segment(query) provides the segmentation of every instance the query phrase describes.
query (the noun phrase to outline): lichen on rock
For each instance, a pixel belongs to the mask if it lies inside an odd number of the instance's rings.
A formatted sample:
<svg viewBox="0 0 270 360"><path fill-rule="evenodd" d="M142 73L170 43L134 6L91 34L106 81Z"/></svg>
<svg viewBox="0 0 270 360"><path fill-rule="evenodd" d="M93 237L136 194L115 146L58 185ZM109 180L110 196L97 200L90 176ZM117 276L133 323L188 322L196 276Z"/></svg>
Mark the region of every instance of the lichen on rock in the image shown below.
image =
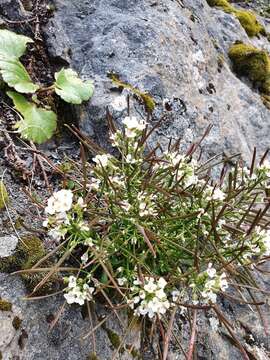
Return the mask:
<svg viewBox="0 0 270 360"><path fill-rule="evenodd" d="M257 84L260 91L265 94L270 94L270 58L267 52L259 49L251 45L237 42L230 48L228 54L233 63L234 70L238 75L247 77L255 84Z"/></svg>

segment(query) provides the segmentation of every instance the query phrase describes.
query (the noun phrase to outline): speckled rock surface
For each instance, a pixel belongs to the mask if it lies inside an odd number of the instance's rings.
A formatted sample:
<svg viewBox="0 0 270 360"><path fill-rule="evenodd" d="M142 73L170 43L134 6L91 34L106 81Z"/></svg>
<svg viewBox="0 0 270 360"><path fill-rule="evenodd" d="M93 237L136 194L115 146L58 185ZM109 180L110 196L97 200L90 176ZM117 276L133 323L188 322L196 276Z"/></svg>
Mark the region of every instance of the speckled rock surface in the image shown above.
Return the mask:
<svg viewBox="0 0 270 360"><path fill-rule="evenodd" d="M109 72L116 72L120 77L143 90L150 91L158 105L154 117L163 112L162 99L167 98L182 104L172 111L165 113L165 118L158 132L159 141L165 143L167 138L171 136L175 138L182 137L186 141L192 141L202 134L208 124L213 124L212 132L205 142L205 148L210 155L225 151L229 153L242 152L245 159L249 158L254 146L258 147L259 152L263 152L270 144L269 138L264 135L270 132L270 110L264 106L258 93L243 79L239 79L232 71L230 62L227 56L228 49L234 41L239 40L269 49L270 44L265 37L250 39L234 16L208 6L206 0L157 1L149 0L136 1L132 0L119 1L103 0L66 1L56 0L56 13L47 28L47 42L51 56L63 59L82 74L95 80L96 91L90 105L81 108L78 116L81 129L88 134L97 138L99 142L104 143L105 124L104 119L105 106L111 102L116 93L106 75ZM268 20L261 20L269 30Z"/></svg>
<svg viewBox="0 0 270 360"><path fill-rule="evenodd" d="M18 243L18 239L16 236L12 235L8 236L6 236L0 237L0 259L8 256L12 255L13 251L15 250Z"/></svg>

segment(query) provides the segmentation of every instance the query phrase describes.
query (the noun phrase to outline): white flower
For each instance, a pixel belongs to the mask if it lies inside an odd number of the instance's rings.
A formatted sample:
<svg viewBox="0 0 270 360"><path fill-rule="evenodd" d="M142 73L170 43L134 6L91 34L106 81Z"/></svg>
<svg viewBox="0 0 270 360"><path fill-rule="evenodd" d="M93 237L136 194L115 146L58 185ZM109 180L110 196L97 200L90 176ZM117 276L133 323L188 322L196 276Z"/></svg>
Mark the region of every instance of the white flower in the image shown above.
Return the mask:
<svg viewBox="0 0 270 360"><path fill-rule="evenodd" d="M46 208L45 207L45 212L51 215L53 215L56 213L66 212L70 210L72 205L73 198L73 194L71 190L67 190L63 189L61 190L53 193L53 194L48 200L48 204Z"/></svg>
<svg viewBox="0 0 270 360"><path fill-rule="evenodd" d="M43 221L42 226L44 227L48 227L49 220L47 219Z"/></svg>
<svg viewBox="0 0 270 360"><path fill-rule="evenodd" d="M117 132L111 133L110 138L110 139L112 142L112 146L117 147L121 145L122 136L122 132L119 130L115 131Z"/></svg>
<svg viewBox="0 0 270 360"><path fill-rule="evenodd" d="M186 187L188 187L192 185L197 184L198 180L198 177L197 176L193 174L194 175L189 176L185 176L184 181Z"/></svg>
<svg viewBox="0 0 270 360"><path fill-rule="evenodd" d="M165 157L169 160L172 165L175 166L177 165L184 160L184 156L175 151L176 152L170 152L166 151L165 153Z"/></svg>
<svg viewBox="0 0 270 360"><path fill-rule="evenodd" d="M136 278L133 282L134 285L140 285L143 283L138 279L140 278Z"/></svg>
<svg viewBox="0 0 270 360"><path fill-rule="evenodd" d="M88 238L84 240L84 245L91 247L95 246L94 245L93 240L92 238Z"/></svg>
<svg viewBox="0 0 270 360"><path fill-rule="evenodd" d="M56 213L55 218L56 223L59 225L64 224L69 225L70 223L69 218L68 220L67 213L65 212L58 212L60 213Z"/></svg>
<svg viewBox="0 0 270 360"><path fill-rule="evenodd" d="M123 286L126 282L127 284L127 279L124 277L120 278L118 278L117 281L120 286Z"/></svg>
<svg viewBox="0 0 270 360"><path fill-rule="evenodd" d="M179 290L173 290L171 293L172 297L172 301L175 302L176 302L180 299L180 295L181 295Z"/></svg>
<svg viewBox="0 0 270 360"><path fill-rule="evenodd" d="M87 262L89 258L88 253L86 252L81 256L81 260L83 264L87 263Z"/></svg>
<svg viewBox="0 0 270 360"><path fill-rule="evenodd" d="M131 206L128 201L124 200L120 203L121 208L128 212L130 210Z"/></svg>
<svg viewBox="0 0 270 360"><path fill-rule="evenodd" d="M255 229L255 234L254 236L257 243L254 247L253 245L253 251L255 250L257 245L259 246L259 250L261 250L266 256L270 255L270 230L267 230L261 229L258 225Z"/></svg>
<svg viewBox="0 0 270 360"><path fill-rule="evenodd" d="M83 198L81 197L79 197L77 201L77 205L82 208L85 208L87 206L84 202Z"/></svg>
<svg viewBox="0 0 270 360"><path fill-rule="evenodd" d="M70 276L68 280L68 288L66 289L67 293L63 295L67 301L68 304L76 303L80 305L84 304L85 300L89 300L88 301L92 300L92 295L95 289L94 287L89 287L89 285L85 283L82 285L78 285L78 281L74 276Z"/></svg>
<svg viewBox="0 0 270 360"><path fill-rule="evenodd" d="M143 121L138 121L136 117L134 116L129 116L124 118L123 123L125 126L125 133L128 138L134 138L137 136L137 132L140 132L144 130L146 126L146 123Z"/></svg>
<svg viewBox="0 0 270 360"><path fill-rule="evenodd" d="M125 185L124 178L125 177L121 176L116 175L114 176L110 176L109 179L113 184L118 186L123 187Z"/></svg>
<svg viewBox="0 0 270 360"><path fill-rule="evenodd" d="M225 199L226 198L226 194L221 190L218 188L216 188L213 193L212 195L212 199L217 201L221 201Z"/></svg>
<svg viewBox="0 0 270 360"><path fill-rule="evenodd" d="M225 273L222 273L219 280L220 282L220 288L223 292L224 291L229 287L227 280L226 275Z"/></svg>
<svg viewBox="0 0 270 360"><path fill-rule="evenodd" d="M88 284L84 284L83 287L83 294L86 300L90 301L93 298L92 295L95 290L95 288L94 287L90 287Z"/></svg>
<svg viewBox="0 0 270 360"><path fill-rule="evenodd" d="M139 296L141 299L145 299L146 295L144 290L140 290L139 295Z"/></svg>
<svg viewBox="0 0 270 360"><path fill-rule="evenodd" d="M62 233L61 229L57 227L57 228L50 229L47 234L48 234L48 236L52 238L54 241L59 242L64 236L65 234L64 230Z"/></svg>
<svg viewBox="0 0 270 360"><path fill-rule="evenodd" d="M126 157L126 163L132 164L136 163L136 159L130 154L129 153Z"/></svg>
<svg viewBox="0 0 270 360"><path fill-rule="evenodd" d="M156 291L155 294L158 299L162 299L166 298L166 294L163 289L160 289Z"/></svg>
<svg viewBox="0 0 270 360"><path fill-rule="evenodd" d="M101 165L103 167L107 167L109 164L110 160L112 156L109 154L103 154L101 155L97 155L92 159L97 165Z"/></svg>
<svg viewBox="0 0 270 360"><path fill-rule="evenodd" d="M152 293L156 291L158 287L156 286L158 285L154 283L154 279L152 278L151 277L144 286L144 290L148 292L148 293Z"/></svg>
<svg viewBox="0 0 270 360"><path fill-rule="evenodd" d="M160 289L164 289L167 284L166 280L162 277L160 277L157 284Z"/></svg>
<svg viewBox="0 0 270 360"><path fill-rule="evenodd" d="M77 282L77 280L75 276L69 276L68 281L68 287L70 288L74 288L76 286Z"/></svg>
<svg viewBox="0 0 270 360"><path fill-rule="evenodd" d="M86 222L80 221L77 225L80 230L83 231L88 231L90 230L89 226L85 223Z"/></svg>
<svg viewBox="0 0 270 360"><path fill-rule="evenodd" d="M141 300L142 299L138 296L135 296L133 300L133 303L136 304L140 302Z"/></svg>
<svg viewBox="0 0 270 360"><path fill-rule="evenodd" d="M267 176L270 176L270 162L268 160L264 160L264 162L260 165L258 169L261 171L265 172Z"/></svg>
<svg viewBox="0 0 270 360"><path fill-rule="evenodd" d="M99 189L99 185L100 187L101 180L100 180L96 178L92 177L91 180L90 184L87 184L87 188L91 189L90 190L92 189L96 191L100 190Z"/></svg>
<svg viewBox="0 0 270 360"><path fill-rule="evenodd" d="M113 101L112 101L110 105L117 111L122 111L126 109L127 107L127 101L126 96L122 95L115 97Z"/></svg>
<svg viewBox="0 0 270 360"><path fill-rule="evenodd" d="M210 263L209 262L208 267L206 271L208 275L210 278L214 278L216 274L216 268L215 270L212 266L212 263Z"/></svg>
<svg viewBox="0 0 270 360"><path fill-rule="evenodd" d="M124 118L123 123L126 127L126 128L131 129L136 129L140 131L144 130L146 126L146 123L143 121L138 121L136 117L134 116L129 116Z"/></svg>

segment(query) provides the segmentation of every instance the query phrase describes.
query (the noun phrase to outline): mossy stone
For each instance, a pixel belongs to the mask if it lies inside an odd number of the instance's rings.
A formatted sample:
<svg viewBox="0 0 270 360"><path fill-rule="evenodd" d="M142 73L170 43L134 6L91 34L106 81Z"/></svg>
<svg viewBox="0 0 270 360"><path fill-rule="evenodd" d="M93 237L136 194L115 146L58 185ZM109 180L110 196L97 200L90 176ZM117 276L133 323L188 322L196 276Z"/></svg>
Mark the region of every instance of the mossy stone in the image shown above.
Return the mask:
<svg viewBox="0 0 270 360"><path fill-rule="evenodd" d="M12 309L12 305L9 301L2 299L0 299L0 311L11 311Z"/></svg>
<svg viewBox="0 0 270 360"><path fill-rule="evenodd" d="M9 273L20 270L25 270L29 269L34 265L42 258L46 255L46 252L42 241L37 237L31 235L22 237L20 242L18 244L14 254L8 257L1 259L0 266L0 272L5 272ZM45 275L45 272L31 272L19 274L21 277L28 291L32 292L36 285L42 280ZM51 292L54 288L58 279L56 275L50 278L35 295L42 295ZM42 266L52 266L48 261L42 264Z"/></svg>
<svg viewBox="0 0 270 360"><path fill-rule="evenodd" d="M38 238L34 236L26 236L21 238L20 242L18 244L14 254L8 257L1 259L0 268L0 272L8 272L8 273L24 269L28 269L31 267L40 259L45 255L45 250L42 241Z"/></svg>
<svg viewBox="0 0 270 360"><path fill-rule="evenodd" d="M231 5L229 1L227 0L207 0L208 4L212 7L216 6L220 8L227 13L234 14L239 21L241 25L245 30L247 34L251 37L256 36L260 34L266 36L266 31L264 27L258 22L256 17L254 13L250 11L244 10L240 10Z"/></svg>
<svg viewBox="0 0 270 360"><path fill-rule="evenodd" d="M92 352L92 354L91 352L87 358L87 360L99 360L99 359L96 354L97 353Z"/></svg>
<svg viewBox="0 0 270 360"><path fill-rule="evenodd" d="M20 328L22 321L18 316L15 316L12 322L12 324L15 330L18 330Z"/></svg>
<svg viewBox="0 0 270 360"><path fill-rule="evenodd" d="M3 181L0 181L0 210L5 209L5 208L9 201L8 193L4 184Z"/></svg>
<svg viewBox="0 0 270 360"><path fill-rule="evenodd" d="M235 14L242 26L245 30L248 35L248 36L253 37L259 34L266 35L266 32L263 26L257 21L256 17L252 12L248 11L244 11L236 10Z"/></svg>
<svg viewBox="0 0 270 360"><path fill-rule="evenodd" d="M228 54L233 63L234 71L239 75L248 77L252 82L257 84L261 92L265 94L270 94L270 58L267 52L259 49L251 45L240 43L235 43L229 50Z"/></svg>

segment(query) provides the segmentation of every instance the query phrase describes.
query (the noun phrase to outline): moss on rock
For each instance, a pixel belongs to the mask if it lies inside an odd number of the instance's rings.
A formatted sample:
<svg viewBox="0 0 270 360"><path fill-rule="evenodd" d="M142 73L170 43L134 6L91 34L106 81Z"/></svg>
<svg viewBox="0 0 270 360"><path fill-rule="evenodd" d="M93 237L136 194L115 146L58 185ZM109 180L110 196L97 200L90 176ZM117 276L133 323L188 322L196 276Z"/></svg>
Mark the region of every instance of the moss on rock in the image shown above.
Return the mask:
<svg viewBox="0 0 270 360"><path fill-rule="evenodd" d="M45 255L45 250L42 242L39 238L32 236L26 236L21 238L21 240L18 244L14 254L8 257L1 259L0 266L0 272L6 272L10 273L18 270L27 269L31 267L40 259Z"/></svg>
<svg viewBox="0 0 270 360"><path fill-rule="evenodd" d="M99 359L96 354L97 353L92 352L92 354L91 352L87 358L87 360L99 360Z"/></svg>
<svg viewBox="0 0 270 360"><path fill-rule="evenodd" d="M270 94L270 58L267 52L259 49L251 45L240 43L235 43L229 50L228 54L233 63L234 71L239 75L248 77L251 81L257 85L262 93L266 94Z"/></svg>
<svg viewBox="0 0 270 360"><path fill-rule="evenodd" d="M8 257L1 259L0 266L0 272L5 272L9 273L20 270L27 270L37 263L40 259L44 257L46 253L43 243L38 237L32 236L24 236L18 244L14 254ZM36 285L44 278L45 272L30 272L20 274L21 277L28 291L32 292ZM46 294L54 289L54 285L56 284L57 276L55 275L49 279L35 295L41 295ZM49 262L44 262L43 266L50 266Z"/></svg>
<svg viewBox="0 0 270 360"><path fill-rule="evenodd" d="M8 193L4 184L3 181L0 181L0 210L5 209L6 205L7 204L9 200Z"/></svg>
<svg viewBox="0 0 270 360"><path fill-rule="evenodd" d="M0 311L11 311L12 309L12 305L9 301L2 299L0 299Z"/></svg>
<svg viewBox="0 0 270 360"><path fill-rule="evenodd" d="M20 328L22 321L18 316L15 316L13 319L12 324L15 330L18 330Z"/></svg>
<svg viewBox="0 0 270 360"><path fill-rule="evenodd" d="M244 29L245 29L246 33L251 37L259 35L259 34L266 35L266 31L264 27L259 23L254 13L250 11L244 10L240 10L231 5L229 1L227 0L207 0L208 4L212 7L216 6L217 7L221 8L227 13L229 13L235 15Z"/></svg>

